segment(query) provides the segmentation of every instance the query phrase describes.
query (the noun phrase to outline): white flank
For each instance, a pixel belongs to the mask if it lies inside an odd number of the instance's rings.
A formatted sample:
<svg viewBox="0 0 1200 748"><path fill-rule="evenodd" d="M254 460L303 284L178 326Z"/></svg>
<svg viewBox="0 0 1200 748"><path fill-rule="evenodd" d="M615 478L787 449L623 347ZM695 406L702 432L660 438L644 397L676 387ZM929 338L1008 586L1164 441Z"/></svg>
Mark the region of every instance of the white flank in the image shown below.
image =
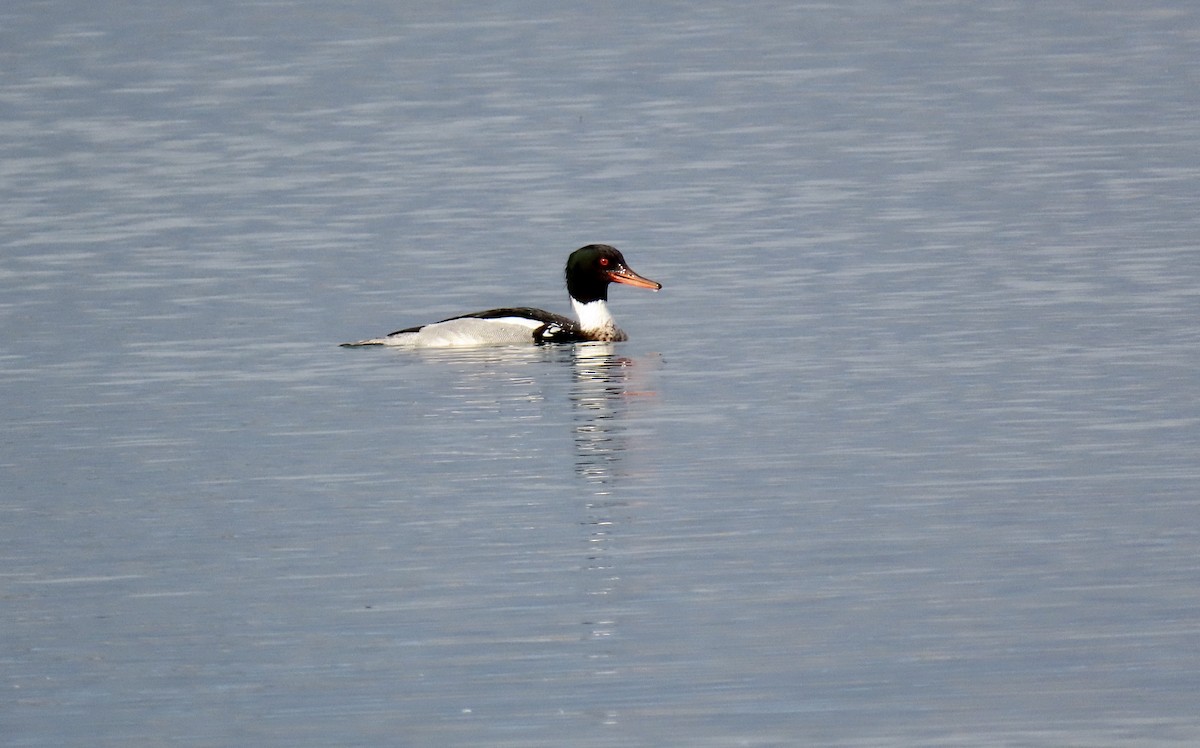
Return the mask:
<svg viewBox="0 0 1200 748"><path fill-rule="evenodd" d="M495 345L529 344L533 342L532 331L543 324L538 321L519 317L489 319L469 318L454 319L424 326L418 332L386 337L378 340L386 345L425 348L471 347Z"/></svg>

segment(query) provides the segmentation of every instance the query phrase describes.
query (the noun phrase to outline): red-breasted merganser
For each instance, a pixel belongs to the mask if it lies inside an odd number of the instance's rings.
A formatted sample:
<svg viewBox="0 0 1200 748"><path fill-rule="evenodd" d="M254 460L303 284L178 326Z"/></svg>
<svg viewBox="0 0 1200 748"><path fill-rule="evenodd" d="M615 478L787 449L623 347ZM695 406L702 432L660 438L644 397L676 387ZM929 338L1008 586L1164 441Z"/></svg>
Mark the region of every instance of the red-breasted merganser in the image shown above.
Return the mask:
<svg viewBox="0 0 1200 748"><path fill-rule="evenodd" d="M620 251L608 245L594 244L579 248L569 256L565 270L567 287L578 321L553 313L529 307L493 309L454 317L434 323L403 329L383 337L341 344L345 347L385 345L407 347L457 347L529 343L533 344L590 341L624 341L629 337L616 324L607 307L608 286L614 282L657 291L662 285L644 277L629 269Z"/></svg>

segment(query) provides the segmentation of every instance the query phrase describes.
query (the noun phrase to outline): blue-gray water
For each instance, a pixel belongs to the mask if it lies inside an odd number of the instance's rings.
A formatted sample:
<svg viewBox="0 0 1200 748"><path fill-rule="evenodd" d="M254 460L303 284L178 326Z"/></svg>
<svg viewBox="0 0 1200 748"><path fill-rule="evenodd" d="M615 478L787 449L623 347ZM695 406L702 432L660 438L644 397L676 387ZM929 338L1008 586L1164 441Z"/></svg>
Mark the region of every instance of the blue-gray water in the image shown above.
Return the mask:
<svg viewBox="0 0 1200 748"><path fill-rule="evenodd" d="M7 746L632 746L1195 745L1200 739L1200 92L1200 7L1182 3L613 3L586 11L534 0L490 4L79 2L60 0L0 8L0 560L0 742ZM466 311L517 303L568 311L560 271L568 251L588 242L612 242L663 292L614 288L613 309L633 340L620 345L445 353L339 349L335 344Z"/></svg>

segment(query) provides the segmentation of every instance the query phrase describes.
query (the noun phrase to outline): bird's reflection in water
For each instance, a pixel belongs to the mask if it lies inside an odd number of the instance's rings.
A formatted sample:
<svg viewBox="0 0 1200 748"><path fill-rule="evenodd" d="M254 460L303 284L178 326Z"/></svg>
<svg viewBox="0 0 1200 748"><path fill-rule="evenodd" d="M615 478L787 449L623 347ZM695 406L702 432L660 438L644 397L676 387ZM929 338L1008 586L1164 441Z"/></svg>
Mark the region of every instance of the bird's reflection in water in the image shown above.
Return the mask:
<svg viewBox="0 0 1200 748"><path fill-rule="evenodd" d="M574 424L574 440L576 448L576 466L578 474L596 495L606 495L614 480L614 474L624 450L620 428L620 416L627 372L631 362L627 359L616 357L612 343L588 343L575 346L574 379L571 395L575 413Z"/></svg>
<svg viewBox="0 0 1200 748"><path fill-rule="evenodd" d="M497 397L496 380L514 384L530 398L539 398L538 378L522 367L546 363L569 368L570 425L575 454L574 468L580 490L573 496L580 509L579 524L585 530L581 565L584 599L581 637L589 672L602 679L622 671L619 642L619 624L622 613L619 545L637 502L629 495L635 484L628 464L644 465L642 458L634 459L630 441L638 438L629 423L653 393L642 382L653 359L637 360L618 355L615 344L595 342L558 347L440 351L418 351L419 356L459 374L458 386L471 396L469 402L490 406ZM618 722L616 710L598 703L593 711L604 724Z"/></svg>
<svg viewBox="0 0 1200 748"><path fill-rule="evenodd" d="M624 417L630 404L628 384L634 368L633 360L617 356L612 343L588 343L575 346L574 373L571 395L574 411L573 427L576 452L576 471L584 486L582 498L586 514L582 521L587 531L587 548L584 572L588 579L584 588L594 603L587 606L588 618L583 621L586 639L600 644L588 654L597 675L616 672L611 643L617 632L618 612L615 597L619 590L620 574L614 559L614 546L620 539L621 523L626 521L630 503L621 490L623 460L626 454L628 435ZM605 714L605 721L615 720L615 714Z"/></svg>

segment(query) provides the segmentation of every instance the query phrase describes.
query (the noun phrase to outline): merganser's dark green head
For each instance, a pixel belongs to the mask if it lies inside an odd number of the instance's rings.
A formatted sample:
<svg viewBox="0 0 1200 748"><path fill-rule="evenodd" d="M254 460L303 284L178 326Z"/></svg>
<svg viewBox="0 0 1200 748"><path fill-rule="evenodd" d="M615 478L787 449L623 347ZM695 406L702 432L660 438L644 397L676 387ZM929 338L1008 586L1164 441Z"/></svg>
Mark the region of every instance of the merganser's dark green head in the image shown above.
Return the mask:
<svg viewBox="0 0 1200 748"><path fill-rule="evenodd" d="M592 244L574 251L568 258L565 274L568 293L574 299L585 304L600 300L606 301L609 284L614 282L657 291L662 288L661 284L639 275L628 267L621 252L612 246L600 244Z"/></svg>

